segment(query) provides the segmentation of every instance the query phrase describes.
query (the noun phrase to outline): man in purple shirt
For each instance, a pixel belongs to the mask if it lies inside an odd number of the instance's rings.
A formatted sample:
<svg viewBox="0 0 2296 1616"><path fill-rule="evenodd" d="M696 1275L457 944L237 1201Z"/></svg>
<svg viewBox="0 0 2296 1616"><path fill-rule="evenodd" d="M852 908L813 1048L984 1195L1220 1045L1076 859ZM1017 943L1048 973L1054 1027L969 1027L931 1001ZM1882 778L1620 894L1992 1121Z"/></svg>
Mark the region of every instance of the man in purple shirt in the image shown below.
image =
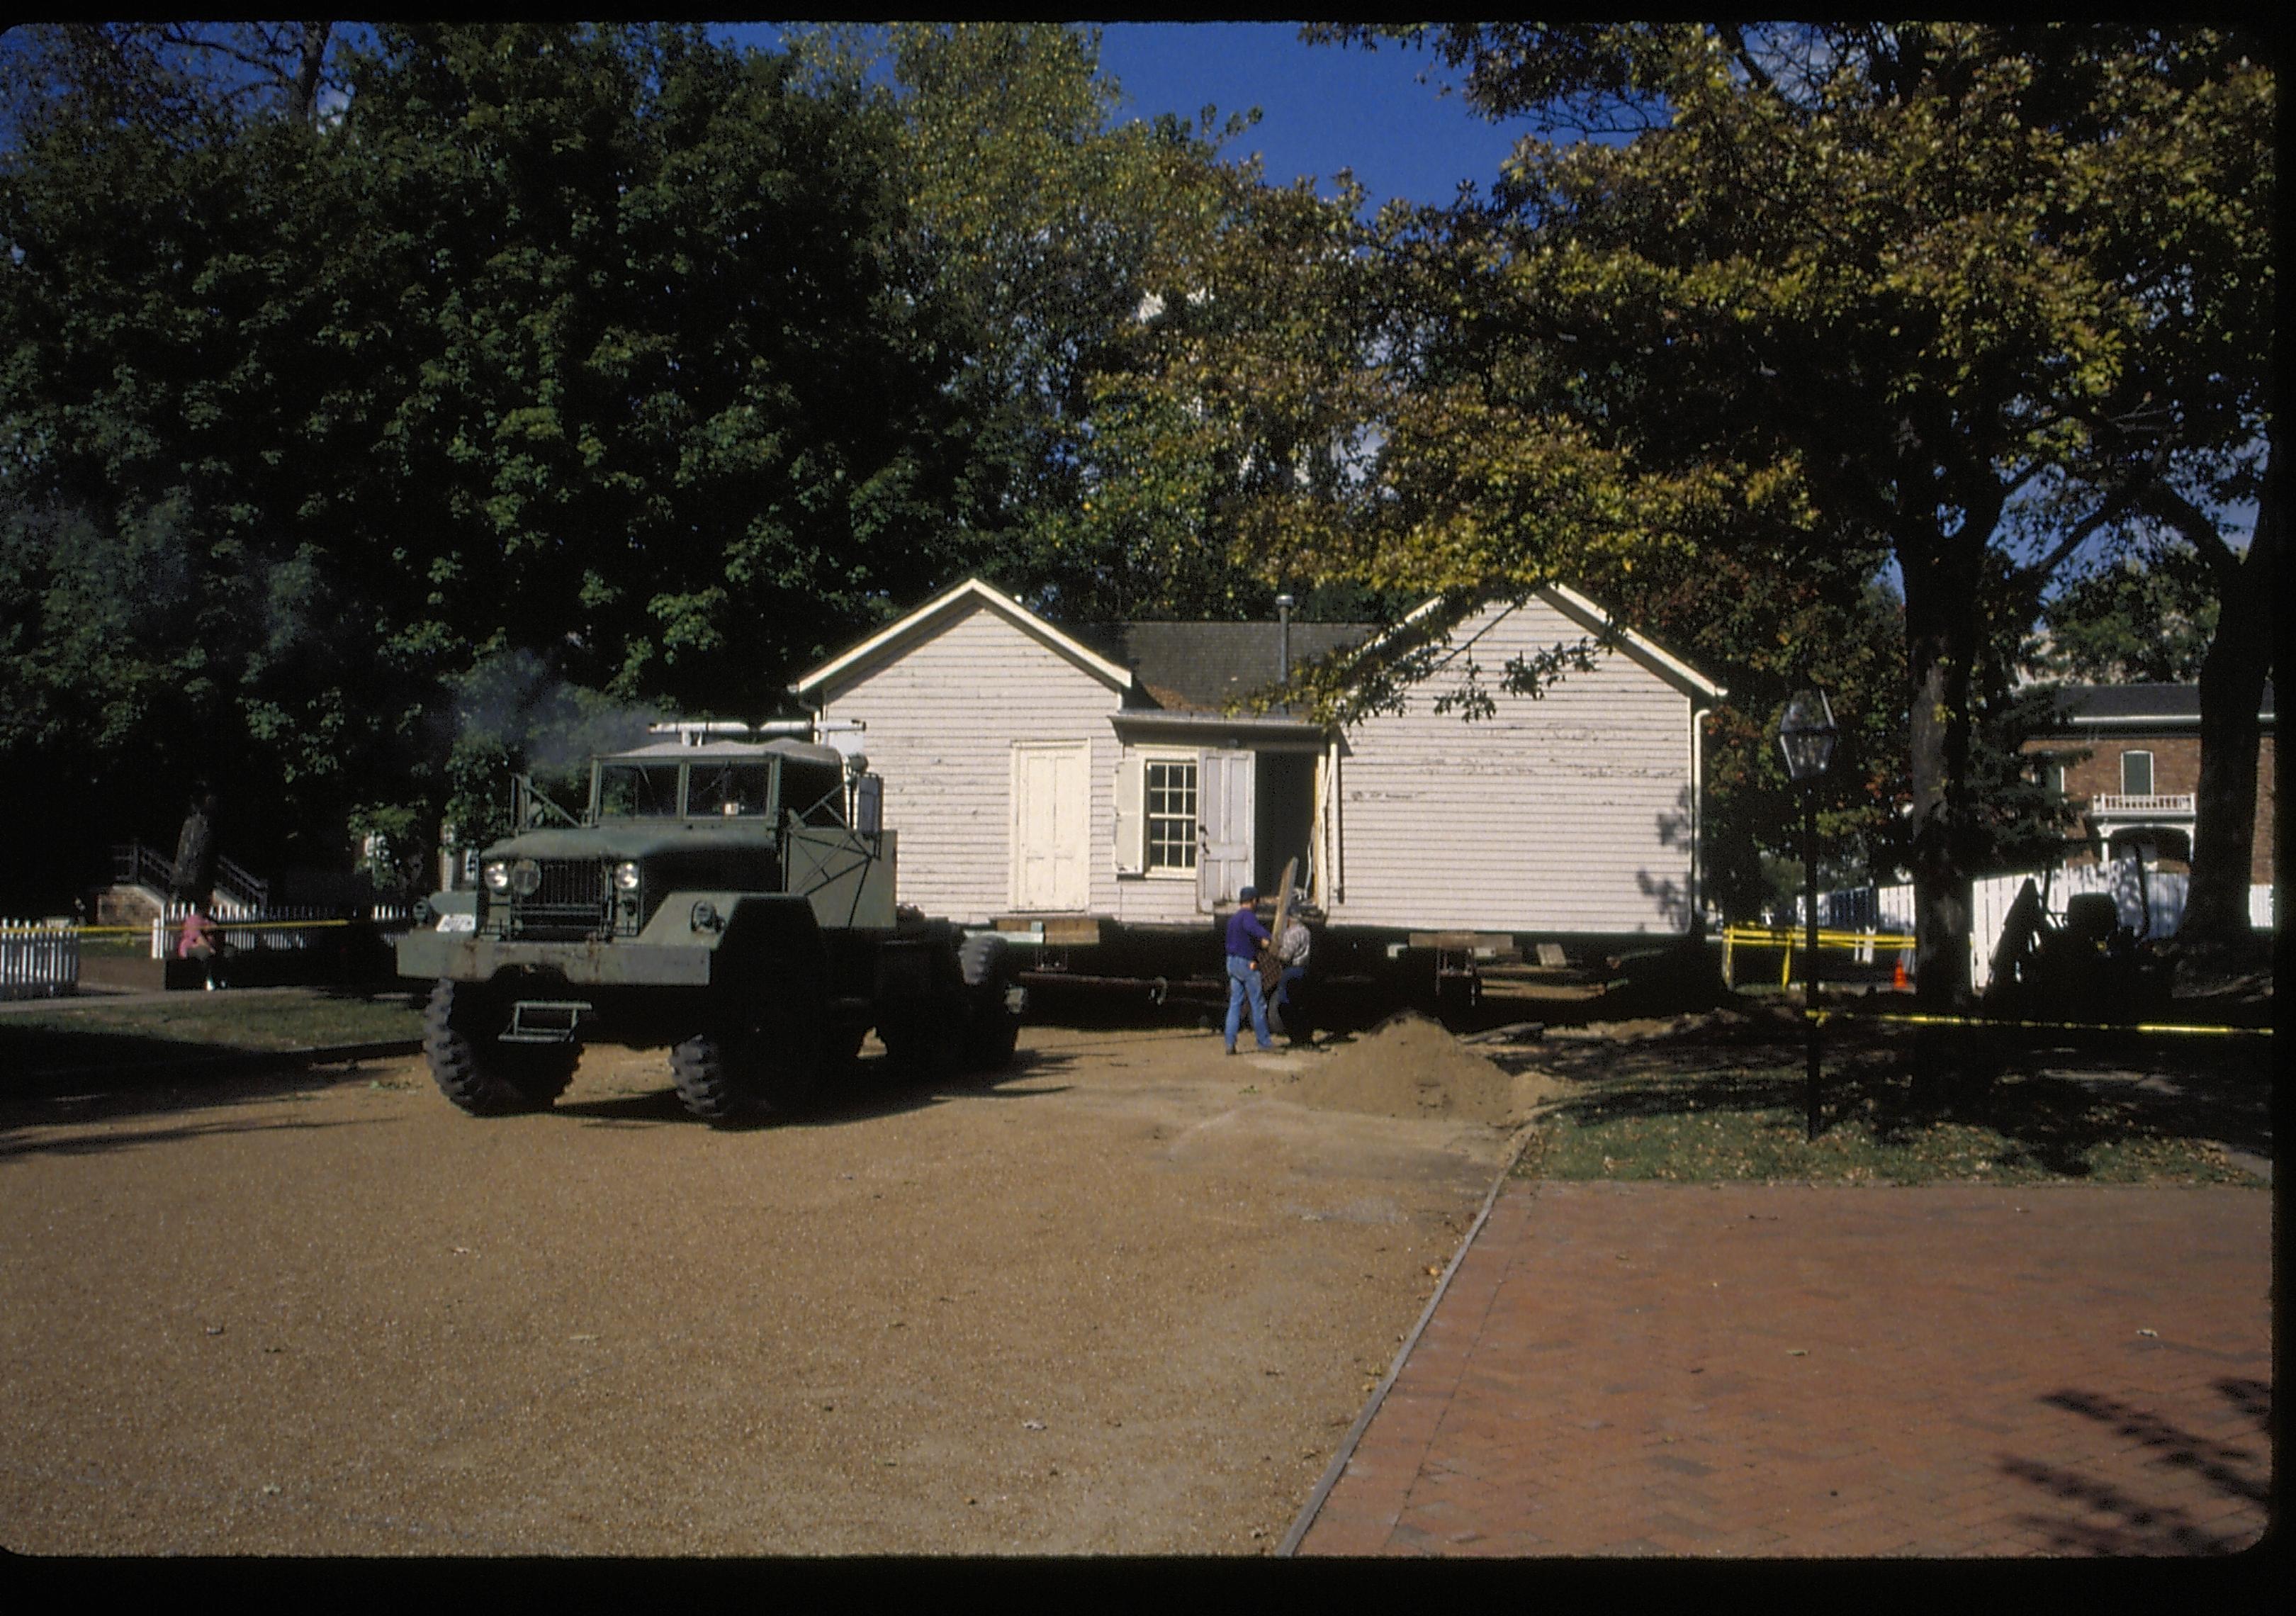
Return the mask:
<svg viewBox="0 0 2296 1616"><path fill-rule="evenodd" d="M1253 1029L1259 1052L1273 1053L1262 984L1257 964L1258 953L1270 945L1270 935L1255 913L1257 889L1246 885L1238 894L1238 906L1227 922L1226 932L1226 966L1228 977L1229 995L1225 1027L1226 1054L1234 1055L1243 1005L1249 1001Z"/></svg>

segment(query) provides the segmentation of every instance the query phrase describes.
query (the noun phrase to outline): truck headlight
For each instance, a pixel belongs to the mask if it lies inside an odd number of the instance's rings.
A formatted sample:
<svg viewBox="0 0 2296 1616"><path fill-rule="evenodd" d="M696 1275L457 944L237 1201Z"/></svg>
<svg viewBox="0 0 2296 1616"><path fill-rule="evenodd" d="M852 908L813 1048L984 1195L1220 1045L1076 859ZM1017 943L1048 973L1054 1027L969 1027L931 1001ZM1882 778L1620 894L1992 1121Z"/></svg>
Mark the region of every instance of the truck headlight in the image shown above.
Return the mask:
<svg viewBox="0 0 2296 1616"><path fill-rule="evenodd" d="M527 897L531 896L537 891L541 883L541 872L537 862L530 858L522 858L516 861L510 866L509 878L511 889L517 896Z"/></svg>
<svg viewBox="0 0 2296 1616"><path fill-rule="evenodd" d="M639 889L641 882L640 866L636 862L624 862L616 866L614 873L614 882L617 888L623 892L635 892Z"/></svg>
<svg viewBox="0 0 2296 1616"><path fill-rule="evenodd" d="M510 871L507 862L496 861L485 865L483 872L484 883L489 892L498 895L507 893L510 886Z"/></svg>

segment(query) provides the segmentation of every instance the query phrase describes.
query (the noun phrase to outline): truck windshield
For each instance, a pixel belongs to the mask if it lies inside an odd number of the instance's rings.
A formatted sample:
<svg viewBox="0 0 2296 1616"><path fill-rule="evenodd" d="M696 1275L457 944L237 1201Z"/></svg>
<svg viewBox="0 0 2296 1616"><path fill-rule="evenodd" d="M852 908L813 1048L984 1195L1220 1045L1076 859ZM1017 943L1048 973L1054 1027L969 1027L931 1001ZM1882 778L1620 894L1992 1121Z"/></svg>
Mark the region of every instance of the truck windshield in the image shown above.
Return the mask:
<svg viewBox="0 0 2296 1616"><path fill-rule="evenodd" d="M600 765L599 812L602 818L642 817L675 817L677 812L678 764L626 764L608 763Z"/></svg>
<svg viewBox="0 0 2296 1616"><path fill-rule="evenodd" d="M768 766L762 762L693 764L689 793L688 815L694 816L758 816L767 813L769 777Z"/></svg>

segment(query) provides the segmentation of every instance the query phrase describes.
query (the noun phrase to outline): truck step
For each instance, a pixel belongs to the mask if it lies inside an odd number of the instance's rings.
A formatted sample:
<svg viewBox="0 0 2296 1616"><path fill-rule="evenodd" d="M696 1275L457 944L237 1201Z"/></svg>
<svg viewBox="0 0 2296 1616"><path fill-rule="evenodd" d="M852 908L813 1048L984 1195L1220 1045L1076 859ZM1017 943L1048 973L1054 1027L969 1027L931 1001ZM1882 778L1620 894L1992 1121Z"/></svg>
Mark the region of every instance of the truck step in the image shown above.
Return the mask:
<svg viewBox="0 0 2296 1616"><path fill-rule="evenodd" d="M582 1001L519 1001L513 1005L510 1025L499 1037L500 1042L525 1044L567 1044L577 1039L581 1014L594 1008Z"/></svg>

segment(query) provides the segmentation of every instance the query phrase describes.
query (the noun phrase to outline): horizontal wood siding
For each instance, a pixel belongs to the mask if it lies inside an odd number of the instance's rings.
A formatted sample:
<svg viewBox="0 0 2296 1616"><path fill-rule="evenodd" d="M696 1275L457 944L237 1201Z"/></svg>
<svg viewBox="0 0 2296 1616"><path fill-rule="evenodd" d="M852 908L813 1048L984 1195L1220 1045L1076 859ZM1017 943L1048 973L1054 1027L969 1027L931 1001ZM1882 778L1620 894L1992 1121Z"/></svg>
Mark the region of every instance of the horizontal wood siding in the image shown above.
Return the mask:
<svg viewBox="0 0 2296 1616"><path fill-rule="evenodd" d="M1496 716L1471 722L1433 711L1434 698L1459 678L1444 673L1413 693L1403 713L1370 718L1349 732L1341 775L1344 895L1330 912L1335 923L1531 932L1678 933L1686 927L1692 870L1690 699L1625 654L1605 655L1591 673L1571 672L1538 701L1497 693L1507 660L1577 640L1587 631L1543 601L1516 610L1496 609L1465 623L1452 637L1455 660L1471 656L1497 701Z"/></svg>
<svg viewBox="0 0 2296 1616"><path fill-rule="evenodd" d="M824 692L824 718L864 720L863 749L884 782L885 824L899 833L898 899L932 915L975 924L1012 911L1012 744L1016 741L1086 741L1091 745L1091 913L1111 914L1116 903L1111 834L1116 742L1109 718L1121 702L1119 692L985 607L976 607L889 663L877 665Z"/></svg>

